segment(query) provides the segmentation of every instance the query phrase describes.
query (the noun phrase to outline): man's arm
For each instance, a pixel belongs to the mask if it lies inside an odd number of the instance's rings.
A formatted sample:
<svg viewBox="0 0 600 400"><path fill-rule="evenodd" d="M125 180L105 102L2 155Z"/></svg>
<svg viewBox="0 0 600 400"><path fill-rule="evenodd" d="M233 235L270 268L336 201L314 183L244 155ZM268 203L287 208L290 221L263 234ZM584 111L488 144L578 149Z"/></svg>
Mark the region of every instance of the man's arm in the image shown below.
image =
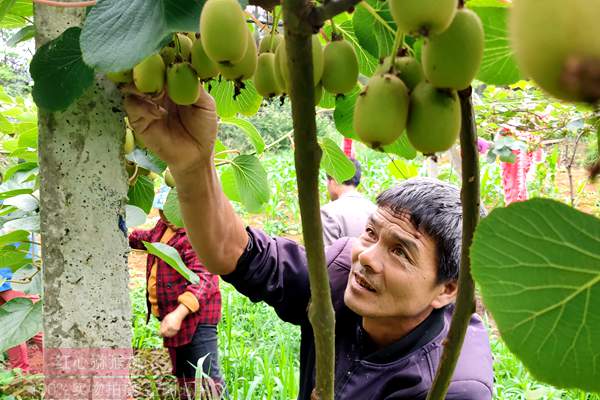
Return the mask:
<svg viewBox="0 0 600 400"><path fill-rule="evenodd" d="M159 98L149 98L138 93L128 96L125 100L125 106L132 126L145 145L167 163L175 180L184 222L190 240L200 259L213 274L227 274L233 271L240 256L246 247L248 240L244 225L225 196L221 188L213 161L214 145L216 139L217 121L214 100L201 88L198 101L190 106L177 106L164 95Z"/></svg>

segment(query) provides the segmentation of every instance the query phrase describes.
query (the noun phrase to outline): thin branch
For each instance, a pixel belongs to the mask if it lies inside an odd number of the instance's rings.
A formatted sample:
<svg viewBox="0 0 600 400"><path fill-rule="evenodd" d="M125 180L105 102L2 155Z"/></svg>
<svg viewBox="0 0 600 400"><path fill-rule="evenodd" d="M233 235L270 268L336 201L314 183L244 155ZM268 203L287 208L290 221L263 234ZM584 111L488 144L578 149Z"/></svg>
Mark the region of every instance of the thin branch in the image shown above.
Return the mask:
<svg viewBox="0 0 600 400"><path fill-rule="evenodd" d="M479 221L480 205L480 178L475 120L471 97L472 89L467 89L459 92L461 104L462 124L460 135L462 163L462 182L461 197L463 218L462 225L462 237L461 258L457 300L445 346L432 387L426 400L444 400L458 360L468 325L472 315L475 311L475 286L471 274L471 266L469 253L475 229Z"/></svg>
<svg viewBox="0 0 600 400"><path fill-rule="evenodd" d="M88 1L74 2L67 2L48 0L33 0L34 3L41 4L54 7L69 8L83 8L93 6L97 4L95 0Z"/></svg>
<svg viewBox="0 0 600 400"><path fill-rule="evenodd" d="M246 15L259 27L260 31L262 31L266 29L268 29L268 25L267 25L263 23L251 13L247 11L245 11Z"/></svg>
<svg viewBox="0 0 600 400"><path fill-rule="evenodd" d="M313 28L313 32L317 32L324 24L329 19L331 19L337 15L349 10L361 2L361 0L332 0L321 6L314 7L310 13L308 19Z"/></svg>
<svg viewBox="0 0 600 400"><path fill-rule="evenodd" d="M311 34L317 31L325 20L333 17L335 12L323 19L317 29L305 18L310 9L310 4L304 0L286 0L283 4L284 9L285 37L287 60L290 69L291 85L290 93L294 134L294 150L298 192L303 234L308 265L311 300L308 311L309 320L313 328L316 358L315 390L312 397L322 400L334 400L334 351L335 317L332 302L325 257L319 199L319 171L322 152L317 140L316 117L314 99L314 85L305 83L313 81L312 47ZM339 1L333 0L323 7L335 5Z"/></svg>

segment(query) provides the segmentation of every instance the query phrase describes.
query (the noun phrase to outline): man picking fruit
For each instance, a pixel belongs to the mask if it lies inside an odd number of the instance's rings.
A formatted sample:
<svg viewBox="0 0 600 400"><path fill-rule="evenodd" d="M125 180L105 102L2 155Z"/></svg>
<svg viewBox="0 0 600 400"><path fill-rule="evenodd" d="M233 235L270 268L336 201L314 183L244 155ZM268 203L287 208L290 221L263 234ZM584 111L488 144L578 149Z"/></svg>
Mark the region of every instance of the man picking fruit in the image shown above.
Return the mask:
<svg viewBox="0 0 600 400"><path fill-rule="evenodd" d="M416 179L407 181L378 195L376 210L359 239L340 239L327 249L327 263L336 318L336 334L335 399L425 399L440 360L456 295L460 255L462 215L458 188L433 180ZM126 107L131 125L147 146L166 161L176 182L181 209L190 240L199 257L211 272L220 275L253 301L265 301L273 307L281 319L300 326L302 332L299 399L310 399L314 387L315 351L312 328L307 315L310 295L306 256L303 247L290 240L268 236L260 230L245 226L222 191L213 159L217 128L214 100L201 89L198 101L190 106L176 106L165 96L153 102L138 96L127 96ZM446 399L485 400L492 398L492 358L486 331L479 317L473 315L465 339L463 348Z"/></svg>

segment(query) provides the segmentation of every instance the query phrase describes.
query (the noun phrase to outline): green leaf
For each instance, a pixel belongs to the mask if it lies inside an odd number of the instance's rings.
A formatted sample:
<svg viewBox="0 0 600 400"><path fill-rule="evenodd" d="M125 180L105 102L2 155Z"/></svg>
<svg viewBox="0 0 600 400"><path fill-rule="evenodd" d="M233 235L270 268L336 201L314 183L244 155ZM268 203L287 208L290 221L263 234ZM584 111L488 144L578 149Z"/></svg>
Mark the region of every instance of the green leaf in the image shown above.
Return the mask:
<svg viewBox="0 0 600 400"><path fill-rule="evenodd" d="M398 155L406 159L410 160L414 159L418 155L416 151L408 139L406 132L404 132L396 141L389 145L383 147L386 153L390 153Z"/></svg>
<svg viewBox="0 0 600 400"><path fill-rule="evenodd" d="M244 82L245 88L241 90L240 94L236 97L235 102L238 112L246 116L251 116L255 115L258 111L263 101L263 97L259 95L252 81L248 80Z"/></svg>
<svg viewBox="0 0 600 400"><path fill-rule="evenodd" d="M357 6L352 19L354 32L361 46L377 59L388 56L393 52L394 38L396 29L396 25L389 10L387 2L381 2L374 0L362 2Z"/></svg>
<svg viewBox="0 0 600 400"><path fill-rule="evenodd" d="M239 155L232 162L234 174L240 197L242 203L249 212L257 212L261 210L262 205L269 201L270 191L267 178L267 174L259 160L255 156L249 155Z"/></svg>
<svg viewBox="0 0 600 400"><path fill-rule="evenodd" d="M155 193L154 192L154 186L153 182L149 177L142 175L137 177L135 185L130 187L128 193L128 204L136 206L142 209L145 213L149 213L152 207L153 202Z"/></svg>
<svg viewBox="0 0 600 400"><path fill-rule="evenodd" d="M356 171L354 163L349 159L335 142L328 138L324 138L320 145L323 151L321 162L321 167L325 170L327 174L335 179L335 181L341 183L351 179L354 175Z"/></svg>
<svg viewBox="0 0 600 400"><path fill-rule="evenodd" d="M412 178L418 176L418 168L417 166L402 159L395 159L388 164L387 169L391 175L398 179L404 180Z"/></svg>
<svg viewBox="0 0 600 400"><path fill-rule="evenodd" d="M36 30L34 25L28 25L22 28L8 39L7 45L11 47L15 47L19 43L34 38L35 34L36 34Z"/></svg>
<svg viewBox="0 0 600 400"><path fill-rule="evenodd" d="M92 84L94 80L94 70L83 62L79 45L79 39L81 31L80 27L72 27L63 32L59 37L47 43L38 49L33 58L30 65L30 72L34 82L32 95L37 105L51 111L60 111L64 110L85 92Z"/></svg>
<svg viewBox="0 0 600 400"><path fill-rule="evenodd" d="M34 169L38 167L38 163L36 162L27 162L23 163L20 163L13 166L9 168L5 171L3 175L4 175L3 180L6 181L10 180L13 175L17 172L22 171L29 171Z"/></svg>
<svg viewBox="0 0 600 400"><path fill-rule="evenodd" d="M30 0L18 0L14 1L10 0L3 0L1 1L14 4L10 7L7 7L7 11L3 18L0 18L0 28L6 28L13 29L20 28L27 23L26 17L33 17L33 2Z"/></svg>
<svg viewBox="0 0 600 400"><path fill-rule="evenodd" d="M360 89L357 85L351 92L346 95L336 98L336 105L334 113L334 120L336 128L345 138L358 139L354 132L353 123L354 106L357 98L360 93Z"/></svg>
<svg viewBox="0 0 600 400"><path fill-rule="evenodd" d="M241 202L241 199L237 185L235 176L232 165L221 169L220 179L223 190L228 199L232 201Z"/></svg>
<svg viewBox="0 0 600 400"><path fill-rule="evenodd" d="M237 127L241 129L246 135L256 150L257 153L260 154L264 151L265 143L262 137L256 127L249 121L240 118L234 117L230 117L228 118L222 118L221 123L232 125Z"/></svg>
<svg viewBox="0 0 600 400"><path fill-rule="evenodd" d="M163 207L163 212L165 216L169 221L169 222L178 227L184 227L184 224L179 204L178 195L176 188L172 188L168 193L167 198Z"/></svg>
<svg viewBox="0 0 600 400"><path fill-rule="evenodd" d="M24 230L32 232L39 232L40 228L40 219L39 215L32 215L34 216L29 216L21 218L14 219L4 223L3 228L10 230Z"/></svg>
<svg viewBox="0 0 600 400"><path fill-rule="evenodd" d="M141 225L145 223L147 218L147 214L140 208L136 206L131 205L127 204L125 208L126 226L129 228L135 227Z"/></svg>
<svg viewBox="0 0 600 400"><path fill-rule="evenodd" d="M125 156L126 159L135 163L140 167L141 167L154 172L158 174L162 174L165 170L168 165L163 161L156 155L150 151L145 149L136 148L133 152L130 153Z"/></svg>
<svg viewBox="0 0 600 400"><path fill-rule="evenodd" d="M17 0L0 0L0 21L2 20L7 13L14 5L16 1Z"/></svg>
<svg viewBox="0 0 600 400"><path fill-rule="evenodd" d="M544 199L534 199L524 202L514 203L508 207L496 209L478 225L471 250L472 272L480 288L486 307L491 311L502 337L512 352L516 354L536 378L558 387L577 387L587 391L600 391L600 343L597 339L600 335L600 319L597 311L600 307L600 220L555 201Z"/></svg>
<svg viewBox="0 0 600 400"><path fill-rule="evenodd" d="M18 189L10 190L3 192L0 193L0 200L2 200L19 195L24 194L28 194L33 192L33 190L28 188L23 188L25 189Z"/></svg>
<svg viewBox="0 0 600 400"><path fill-rule="evenodd" d="M32 194L22 194L6 199L3 204L9 206L13 206L21 210L26 211L33 211L39 208L39 200Z"/></svg>
<svg viewBox="0 0 600 400"><path fill-rule="evenodd" d="M206 0L163 0L164 13L167 26L172 31L199 32L199 26L200 14L205 1Z"/></svg>
<svg viewBox="0 0 600 400"><path fill-rule="evenodd" d="M0 252L0 264L4 268L9 268L13 271L17 270L23 266L31 263L31 259L28 257L28 253L18 250L12 250L2 249L2 252Z"/></svg>
<svg viewBox="0 0 600 400"><path fill-rule="evenodd" d="M24 148L32 148L36 149L38 145L38 137L37 124L22 123L18 125L20 126L21 131L19 135L18 146Z"/></svg>
<svg viewBox="0 0 600 400"><path fill-rule="evenodd" d="M176 249L166 244L158 242L154 243L145 242L145 241L143 242L147 249L149 254L155 255L164 261L170 266L177 271L180 275L193 284L197 284L201 281L197 274L188 268L183 261Z"/></svg>
<svg viewBox="0 0 600 400"><path fill-rule="evenodd" d="M42 301L33 302L32 300L25 298L14 298L0 307L0 352L3 352L28 340L42 330Z"/></svg>
<svg viewBox="0 0 600 400"><path fill-rule="evenodd" d="M485 35L485 43L483 59L477 79L487 84L500 85L508 85L519 81L520 77L520 73L517 66L510 43L507 24L510 10L504 7L473 7L473 11L477 13L483 24Z"/></svg>
<svg viewBox="0 0 600 400"><path fill-rule="evenodd" d="M251 81L244 81L245 88L241 90L239 94L234 98L235 93L234 82L223 80L219 81L215 80L211 80L205 84L205 86L214 99L216 104L218 116L222 118L230 118L235 116L238 112L248 116L254 115L260 107L263 98L257 93Z"/></svg>
<svg viewBox="0 0 600 400"><path fill-rule="evenodd" d="M160 49L160 45L163 39L169 32L164 14L162 1L134 0L99 0L96 5L87 16L81 36L81 47L84 62L102 72L117 72L131 68L148 56Z"/></svg>
<svg viewBox="0 0 600 400"><path fill-rule="evenodd" d="M16 243L29 240L30 233L24 230L16 230L6 234L0 235L0 248L8 244Z"/></svg>
<svg viewBox="0 0 600 400"><path fill-rule="evenodd" d="M330 93L324 90L323 91L323 95L318 105L320 108L329 109L333 109L335 108L336 100L336 95Z"/></svg>

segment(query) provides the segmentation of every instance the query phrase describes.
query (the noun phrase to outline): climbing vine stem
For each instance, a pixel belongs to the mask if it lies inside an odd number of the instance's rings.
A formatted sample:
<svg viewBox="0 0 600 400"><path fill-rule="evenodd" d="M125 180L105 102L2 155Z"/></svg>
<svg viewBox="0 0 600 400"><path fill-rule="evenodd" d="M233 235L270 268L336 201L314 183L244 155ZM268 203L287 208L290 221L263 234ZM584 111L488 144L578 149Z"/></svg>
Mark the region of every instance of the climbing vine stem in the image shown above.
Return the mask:
<svg viewBox="0 0 600 400"><path fill-rule="evenodd" d="M480 199L479 159L478 157L476 127L471 95L473 90L469 88L459 92L459 96L461 104L462 124L460 135L462 166L462 180L461 199L463 212L461 257L457 300L451 324L438 369L431 389L426 400L444 400L460 353L469 322L475 310L475 286L472 278L469 253L475 229L479 221Z"/></svg>

